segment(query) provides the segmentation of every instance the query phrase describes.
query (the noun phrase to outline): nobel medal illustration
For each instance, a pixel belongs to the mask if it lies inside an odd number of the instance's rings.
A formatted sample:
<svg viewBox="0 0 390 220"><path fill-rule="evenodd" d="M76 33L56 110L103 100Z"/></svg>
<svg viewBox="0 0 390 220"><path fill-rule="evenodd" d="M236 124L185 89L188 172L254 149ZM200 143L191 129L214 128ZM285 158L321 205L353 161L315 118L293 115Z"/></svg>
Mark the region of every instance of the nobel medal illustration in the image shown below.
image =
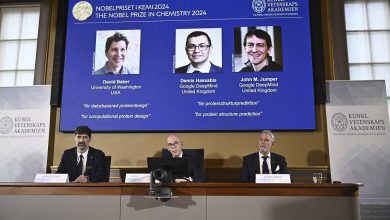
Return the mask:
<svg viewBox="0 0 390 220"><path fill-rule="evenodd" d="M92 14L93 10L92 6L89 2L85 1L81 1L77 3L76 3L73 8L72 13L75 19L80 21L84 21L89 18Z"/></svg>

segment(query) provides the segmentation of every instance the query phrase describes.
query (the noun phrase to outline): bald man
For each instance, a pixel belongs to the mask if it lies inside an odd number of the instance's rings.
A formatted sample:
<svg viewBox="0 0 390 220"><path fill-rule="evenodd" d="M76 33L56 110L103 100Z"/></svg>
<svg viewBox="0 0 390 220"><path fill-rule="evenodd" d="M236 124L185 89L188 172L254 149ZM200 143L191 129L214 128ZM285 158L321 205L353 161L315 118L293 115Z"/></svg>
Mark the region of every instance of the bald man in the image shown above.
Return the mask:
<svg viewBox="0 0 390 220"><path fill-rule="evenodd" d="M179 136L171 134L167 138L167 142L166 149L170 152L170 156L173 157L179 157L186 158L188 159L190 176L189 179L192 182L205 182L205 180L201 164L197 164L197 161L195 157L184 150L183 149L183 142L180 138ZM176 182L187 182L187 180L183 179L177 179Z"/></svg>

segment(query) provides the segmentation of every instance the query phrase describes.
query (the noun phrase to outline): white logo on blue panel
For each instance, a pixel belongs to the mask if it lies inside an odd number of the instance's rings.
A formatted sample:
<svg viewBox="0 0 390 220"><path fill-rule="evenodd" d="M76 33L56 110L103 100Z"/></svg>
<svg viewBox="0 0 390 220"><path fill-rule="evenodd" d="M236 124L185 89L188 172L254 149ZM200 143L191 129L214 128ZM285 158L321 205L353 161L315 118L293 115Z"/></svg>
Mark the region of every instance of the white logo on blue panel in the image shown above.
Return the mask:
<svg viewBox="0 0 390 220"><path fill-rule="evenodd" d="M265 0L253 0L252 3L252 8L256 13L260 13L264 11L266 8L266 4Z"/></svg>

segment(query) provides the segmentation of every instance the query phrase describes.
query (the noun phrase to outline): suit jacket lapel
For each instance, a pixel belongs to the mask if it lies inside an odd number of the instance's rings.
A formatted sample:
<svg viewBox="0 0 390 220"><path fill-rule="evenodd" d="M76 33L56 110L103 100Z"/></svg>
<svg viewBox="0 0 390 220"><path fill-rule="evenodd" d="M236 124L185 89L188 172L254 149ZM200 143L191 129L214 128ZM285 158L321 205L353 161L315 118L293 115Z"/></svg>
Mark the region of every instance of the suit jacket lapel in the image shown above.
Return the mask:
<svg viewBox="0 0 390 220"><path fill-rule="evenodd" d="M255 174L260 174L260 158L258 153L257 153L255 158L253 159L255 159L254 163L255 165Z"/></svg>
<svg viewBox="0 0 390 220"><path fill-rule="evenodd" d="M279 159L274 155L276 154L271 153L271 169L273 174L276 174L278 172L280 171L276 171L276 169L279 163Z"/></svg>
<svg viewBox="0 0 390 220"><path fill-rule="evenodd" d="M93 154L93 150L90 146L89 148L88 153L87 159L88 157L87 161L87 165L85 166L89 167L87 166L92 166L93 162L93 160L96 158L92 155L95 155Z"/></svg>
<svg viewBox="0 0 390 220"><path fill-rule="evenodd" d="M182 158L187 158L188 162L188 167L190 170L191 173L192 166L190 165L192 165L191 161L191 157L186 153L185 152L183 149L183 153Z"/></svg>
<svg viewBox="0 0 390 220"><path fill-rule="evenodd" d="M92 167L94 160L94 155L93 148L91 147L89 147L87 158L86 168L85 175L88 175L86 176L90 175L91 169L92 171Z"/></svg>
<svg viewBox="0 0 390 220"><path fill-rule="evenodd" d="M74 170L76 175L77 173L77 169L78 171L77 164L77 160L78 156L77 151L77 146L72 153L72 157L70 158L71 162L70 160L71 163L70 163L72 167L72 170Z"/></svg>

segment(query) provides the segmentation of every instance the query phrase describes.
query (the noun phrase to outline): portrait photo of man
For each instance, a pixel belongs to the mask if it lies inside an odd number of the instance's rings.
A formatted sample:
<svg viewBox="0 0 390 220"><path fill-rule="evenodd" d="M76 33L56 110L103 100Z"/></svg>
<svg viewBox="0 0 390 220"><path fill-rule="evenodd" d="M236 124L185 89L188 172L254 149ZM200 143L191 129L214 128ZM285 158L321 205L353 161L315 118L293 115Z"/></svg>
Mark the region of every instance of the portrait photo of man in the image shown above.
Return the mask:
<svg viewBox="0 0 390 220"><path fill-rule="evenodd" d="M175 61L176 67L174 71L176 73L211 73L222 72L222 58L221 29L217 28L211 28L207 29L202 29L198 30L192 29L180 29L176 30L176 50Z"/></svg>
<svg viewBox="0 0 390 220"><path fill-rule="evenodd" d="M135 74L139 74L140 46L140 30L123 30L119 31L97 31L96 38L96 43L93 75L118 75Z"/></svg>
<svg viewBox="0 0 390 220"><path fill-rule="evenodd" d="M241 27L235 29L235 44L236 44L234 65L235 67L235 72L253 72L276 71L282 71L281 38L281 32L280 27L276 26L265 26L263 27Z"/></svg>

